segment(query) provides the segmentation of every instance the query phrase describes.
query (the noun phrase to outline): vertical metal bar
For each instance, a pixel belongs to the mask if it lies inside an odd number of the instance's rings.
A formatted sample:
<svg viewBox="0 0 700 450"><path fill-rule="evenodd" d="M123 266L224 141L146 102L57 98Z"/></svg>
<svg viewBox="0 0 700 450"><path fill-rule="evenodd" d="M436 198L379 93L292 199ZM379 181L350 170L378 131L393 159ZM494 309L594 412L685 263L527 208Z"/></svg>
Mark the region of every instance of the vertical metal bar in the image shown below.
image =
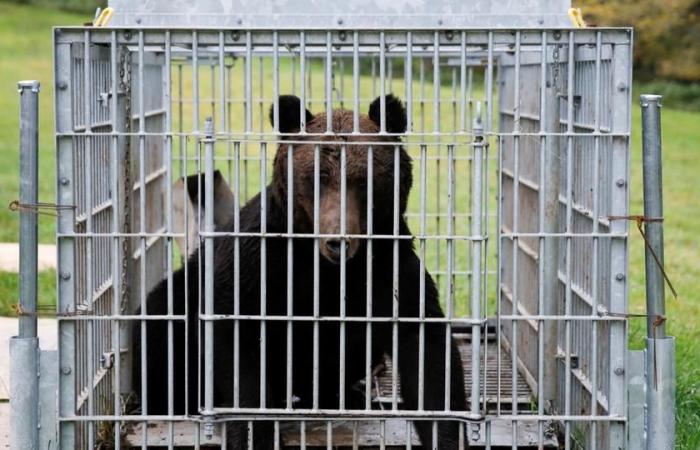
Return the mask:
<svg viewBox="0 0 700 450"><path fill-rule="evenodd" d="M568 42L567 75L567 111L566 178L566 208L565 231L567 235L565 239L565 263L566 269L565 304L565 315L570 317L572 310L572 239L570 235L573 231L573 149L574 115L573 111L574 101L575 45L574 32L570 30ZM565 366L564 379L565 383L564 406L564 415L571 415L571 321L567 318L564 323L565 327L565 356ZM565 448L569 449L571 445L571 421L565 421Z"/></svg>
<svg viewBox="0 0 700 450"><path fill-rule="evenodd" d="M117 32L112 30L110 44L110 64L111 90L112 94L110 107L111 125L112 136L110 142L110 162L111 196L112 206L111 217L112 221L111 230L115 236L112 240L112 295L113 299L112 312L114 316L121 314L122 294L121 263L116 263L122 259L121 244L121 239L117 234L120 230L119 224L122 217L120 213L120 187L121 175L120 171L119 144L120 139L117 133L119 129L118 121L119 101L120 95L119 91L117 47ZM125 324L117 322L112 325L112 342L111 346L114 353L114 367L113 392L114 410L116 414L121 414L121 327ZM118 436L122 421L114 421L114 436ZM121 438L115 438L115 450L121 449Z"/></svg>
<svg viewBox="0 0 700 450"><path fill-rule="evenodd" d="M420 144L420 184L419 188L420 202L420 236L419 243L420 247L419 252L420 267L419 282L419 317L421 320L419 324L418 385L418 410L424 410L425 384L425 330L426 278L426 237L427 229L426 225L427 207L426 195L427 187L427 144Z"/></svg>
<svg viewBox="0 0 700 450"><path fill-rule="evenodd" d="M325 98L326 120L326 133L332 133L333 131L332 95L332 36L331 31L328 31L326 35L326 46L325 69Z"/></svg>
<svg viewBox="0 0 700 450"><path fill-rule="evenodd" d="M76 399L76 325L74 321L58 321L59 340L58 345L60 370L58 400L58 418L66 418L75 415ZM72 118L75 111L72 97L74 88L71 82L71 44L58 44L54 42L54 62L56 83L64 83L67 88L55 90L55 133L73 131ZM58 253L58 268L57 291L58 311L75 311L75 251L76 237L59 237L57 241ZM74 153L75 137L56 136L57 157L56 168L57 181L56 190L56 203L62 205L75 205L75 193ZM62 421L58 423L59 443L62 448L75 448L76 423L71 421ZM57 231L61 233L70 233L74 231L75 211L61 213L57 220ZM54 38L59 34L56 30Z"/></svg>
<svg viewBox="0 0 700 450"><path fill-rule="evenodd" d="M246 45L245 54L244 75L245 97L244 105L245 129L246 138L243 145L244 155L243 162L244 168L243 172L244 180L244 198L248 200L248 178L249 174L248 165L248 136L252 131L252 93L253 89L252 82L252 37L250 31L246 31Z"/></svg>
<svg viewBox="0 0 700 450"><path fill-rule="evenodd" d="M611 137L612 143L609 150L612 154L608 189L610 193L610 215L627 215L629 198L629 155L631 113L630 109L632 49L632 38L630 29L627 33L628 41L612 46L612 78L610 102L616 107L611 110L611 133L617 134ZM627 414L625 364L628 338L626 321L614 321L609 323L609 335L608 340L609 362L606 377L609 381L608 404L608 414L623 416ZM626 279L628 267L628 251L627 247L628 225L623 221L612 221L608 231L616 236L610 239L609 290L609 305L611 311L627 311L628 285ZM609 426L607 436L609 448L623 448L626 441L626 423L612 421Z"/></svg>
<svg viewBox="0 0 700 450"><path fill-rule="evenodd" d="M341 173L340 230L341 237L340 256L340 278L339 282L340 286L340 334L339 339L340 343L339 354L339 407L341 410L345 409L345 379L346 335L346 262L347 249L348 241L346 236L347 230L347 153L345 145L341 145L340 165Z"/></svg>
<svg viewBox="0 0 700 450"><path fill-rule="evenodd" d="M85 29L83 48L84 90L83 94L85 131L84 178L86 217L85 230L88 235L85 239L86 243L86 276L85 280L86 290L85 306L90 311L94 311L95 307L94 302L94 268L93 259L94 241L91 235L93 231L94 200L92 171L93 167L92 159L93 155L92 116L91 104L92 100L92 65L90 51L90 31ZM87 411L89 415L94 414L95 407L94 402L94 387L93 382L95 374L95 347L94 322L90 320L86 323L87 339ZM94 441L94 421L88 422L88 446L93 449Z"/></svg>
<svg viewBox="0 0 700 450"><path fill-rule="evenodd" d="M264 76L264 60L263 56L259 56L258 60L259 62L258 82L259 86L258 102L259 116L259 132L262 133L264 129L265 124L264 115L264 95L265 91L264 84L265 79Z"/></svg>
<svg viewBox="0 0 700 450"><path fill-rule="evenodd" d="M461 31L460 50L460 117L459 121L460 127L460 131L465 132L467 127L466 118L466 47L466 31Z"/></svg>
<svg viewBox="0 0 700 450"><path fill-rule="evenodd" d="M194 29L192 32L192 93L193 96L192 101L192 121L193 119L192 128L193 132L197 132L200 126L199 119L199 73L198 32Z"/></svg>
<svg viewBox="0 0 700 450"><path fill-rule="evenodd" d="M521 35L519 30L515 37L514 97L513 98L514 105L513 148L513 203L512 212L513 216L512 260L512 309L511 313L514 317L519 314L518 307L519 294L518 269L519 241L519 206L520 170L519 164L520 150L520 118L521 114L520 107L520 91ZM518 414L517 407L518 388L517 384L518 374L518 320L511 320L511 327L511 400L511 412L514 416ZM516 419L511 422L512 428L511 444L514 450L517 448L517 437L518 423Z"/></svg>
<svg viewBox="0 0 700 450"><path fill-rule="evenodd" d="M163 68L164 83L163 88L163 102L165 106L165 143L166 191L166 230L169 234L173 232L172 210L173 201L172 194L172 139L171 68L171 35L169 30L165 32L165 64ZM169 319L167 324L168 342L167 346L168 368L168 415L174 415L174 363L173 320ZM173 301L173 260L172 237L168 237L166 241L166 259L167 295L167 312L170 317L174 314ZM168 445L171 449L174 444L174 422L168 421ZM119 436L118 430L115 430L115 436Z"/></svg>
<svg viewBox="0 0 700 450"><path fill-rule="evenodd" d="M413 88L412 84L413 66L413 51L412 34L409 30L406 34L406 49L405 72L406 103L406 109L407 125L406 133L412 133L413 129L412 123L413 111Z"/></svg>
<svg viewBox="0 0 700 450"><path fill-rule="evenodd" d="M558 272L559 263L558 256L558 238L550 235L559 231L560 161L561 157L560 138L557 134L560 130L559 96L554 80L550 79L543 92L543 102L541 126L545 134L545 139L541 163L544 167L541 191L542 230L545 235L540 241L542 282L541 299L539 306L540 314L553 315L559 314L556 298L559 283ZM542 375L538 385L542 384L540 408L544 409L548 405L552 406L556 404L558 387L557 374L557 324L550 321L542 321L540 331L542 338ZM543 61L548 58L545 50Z"/></svg>
<svg viewBox="0 0 700 450"><path fill-rule="evenodd" d="M20 213L20 308L28 314L19 316L19 334L10 340L11 363L10 380L12 392L11 413L11 447L18 449L30 449L39 447L39 383L38 375L39 359L39 342L37 336L37 280L38 224L36 212L22 209ZM18 82L20 100L20 203L36 204L38 197L38 96L41 85L38 81L31 80Z"/></svg>
<svg viewBox="0 0 700 450"><path fill-rule="evenodd" d="M18 86L20 100L20 204L36 204L38 197L38 98L41 84L37 81L19 81ZM27 209L20 209L20 281L19 292L20 308L25 314L19 315L19 338L29 338L37 336L37 318L36 314L37 298L37 248L38 222L36 213Z"/></svg>
<svg viewBox="0 0 700 450"><path fill-rule="evenodd" d="M261 318L260 323L260 396L259 405L263 409L266 405L266 389L267 385L266 380L267 321L266 317L267 313L267 241L266 237L267 229L267 195L260 195L260 229L261 233L260 244L260 314ZM267 183L267 142L261 142L260 147L260 192L265 192Z"/></svg>
<svg viewBox="0 0 700 450"><path fill-rule="evenodd" d="M314 256L313 267L314 274L313 279L313 315L314 319L313 328L313 386L312 403L314 409L318 409L319 405L319 324L318 320L320 315L320 282L319 273L320 263L319 256L320 246L319 242L320 224L320 148L319 144L314 144L314 196L313 217L314 241L314 247L313 252Z"/></svg>
<svg viewBox="0 0 700 450"><path fill-rule="evenodd" d="M147 250L145 233L147 232L146 225L146 174L145 134L144 87L144 32L140 29L138 40L138 111L139 117L138 122L139 156L139 221L141 237L140 236L139 263L140 276L139 281L141 314L145 316L147 312L146 301L147 296L146 287L146 250ZM147 367L147 344L146 321L141 320L140 329L142 346L141 351L141 367ZM148 387L146 371L142 371L141 376L142 395L141 402L143 415L148 415ZM148 446L147 437L147 423L144 419L142 423L143 436L142 445L144 449Z"/></svg>
<svg viewBox="0 0 700 450"><path fill-rule="evenodd" d="M212 117L205 119L203 144L205 153L204 218L204 230L209 233L215 231L214 222L214 126ZM208 317L204 321L204 409L203 414L208 415L213 414L214 388L214 322ZM214 238L209 235L204 238L204 313L208 316L214 313ZM205 421L205 435L209 438L213 431L213 424L209 421Z"/></svg>
<svg viewBox="0 0 700 450"><path fill-rule="evenodd" d="M644 215L648 218L663 218L662 179L662 152L660 119L661 101L661 96L655 95L641 95L640 99L642 115L643 178L644 192ZM661 268L656 264L655 255L663 266L664 260L663 235L663 222L644 222L645 235L649 244L645 248L646 296L647 320L647 339L662 339L666 337L665 326L664 322L654 324L658 317L665 316L665 285Z"/></svg>
<svg viewBox="0 0 700 450"><path fill-rule="evenodd" d="M287 320L287 349L286 372L286 408L290 410L293 406L292 400L293 390L293 322L291 319L293 315L293 280L294 266L293 249L294 243L293 238L289 237L287 241ZM291 235L294 230L293 224L294 214L294 166L293 145L289 144L287 148L287 232Z"/></svg>
<svg viewBox="0 0 700 450"><path fill-rule="evenodd" d="M385 67L386 63L385 49L386 51L385 33L381 30L379 38L379 61L380 81L379 85L380 91L380 133L386 133L386 101L385 97L386 93L385 91L386 87L385 82L386 71Z"/></svg>
<svg viewBox="0 0 700 450"><path fill-rule="evenodd" d="M233 393L233 402L234 408L239 407L240 403L240 320L237 318L240 313L240 206L241 198L240 175L240 140L234 143L234 180L233 184L234 194L233 215L234 229L234 291L233 295L234 299L234 332L233 361L234 366Z"/></svg>
<svg viewBox="0 0 700 450"><path fill-rule="evenodd" d="M451 386L451 355L452 325L449 321L453 319L454 311L454 278L453 274L455 257L454 252L454 219L455 187L454 144L447 144L447 151L448 165L447 172L448 195L447 202L447 267L446 273L447 295L446 303L447 309L446 318L449 320L445 324L445 341L444 406L444 410L450 410ZM478 391L479 383L473 383ZM472 358L473 362L479 358Z"/></svg>
<svg viewBox="0 0 700 450"><path fill-rule="evenodd" d="M471 270L472 274L471 293L471 318L478 321L481 317L480 307L481 303L481 286L478 280L481 275L482 251L482 215L484 199L482 195L483 181L483 150L484 142L481 115L481 104L477 102L477 110L471 130L474 135L472 147L472 165L473 169L472 188L471 223L472 253ZM472 361L471 374L472 378L470 410L472 414L480 414L480 400L479 396L480 382L481 326L476 323L471 326L471 343Z"/></svg>
<svg viewBox="0 0 700 450"><path fill-rule="evenodd" d="M392 362L396 368L398 368L399 358L398 335L399 299L399 245L400 207L400 146L394 146L393 189L393 245L392 284L393 288L392 317L394 320L392 324ZM392 410L398 410L398 370L392 370Z"/></svg>
<svg viewBox="0 0 700 450"><path fill-rule="evenodd" d="M360 70L359 47L359 35L358 31L354 31L353 34L353 133L359 133L360 131L359 119L360 97L361 96L360 89Z"/></svg>
<svg viewBox="0 0 700 450"><path fill-rule="evenodd" d="M373 199L373 147L370 145L367 152L367 208L366 212L367 222L366 263L366 318L368 319L366 323L365 374L365 409L371 410L371 389L373 380L372 375L372 324L370 320L373 315L372 293L373 271L373 212L374 208Z"/></svg>
<svg viewBox="0 0 700 450"><path fill-rule="evenodd" d="M273 35L273 107L272 105L274 131L277 132L279 128L278 124L279 122L279 51L279 43L278 32L274 30Z"/></svg>
<svg viewBox="0 0 700 450"><path fill-rule="evenodd" d="M675 339L666 335L664 324L656 322L659 317L665 317L665 290L663 274L656 260L663 266L664 262L663 229L663 222L644 222L647 245L645 253L647 309L648 318L647 327L646 387L647 409L647 449L675 449L675 415L669 412L675 411ZM642 112L643 165L644 201L644 213L646 218L663 218L662 179L662 153L660 116L661 96L655 95L640 96Z"/></svg>
<svg viewBox="0 0 700 450"><path fill-rule="evenodd" d="M598 324L597 315L599 299L598 285L599 281L599 237L598 239L600 208L599 202L600 190L600 116L602 96L601 88L602 66L601 62L602 56L602 32L597 30L596 35L595 78L594 131L594 153L592 195L593 225L592 230L594 234L593 241L591 276L591 314L594 318L591 323L591 351L589 364L591 391L591 405L590 412L592 416L598 415ZM598 445L597 436L598 423L594 420L590 425L590 435L589 439L591 450L597 450Z"/></svg>
<svg viewBox="0 0 700 450"><path fill-rule="evenodd" d="M299 50L300 54L300 115L299 113L300 121L300 133L306 133L306 107L307 103L306 98L306 56L305 35L305 31L300 31L300 46Z"/></svg>

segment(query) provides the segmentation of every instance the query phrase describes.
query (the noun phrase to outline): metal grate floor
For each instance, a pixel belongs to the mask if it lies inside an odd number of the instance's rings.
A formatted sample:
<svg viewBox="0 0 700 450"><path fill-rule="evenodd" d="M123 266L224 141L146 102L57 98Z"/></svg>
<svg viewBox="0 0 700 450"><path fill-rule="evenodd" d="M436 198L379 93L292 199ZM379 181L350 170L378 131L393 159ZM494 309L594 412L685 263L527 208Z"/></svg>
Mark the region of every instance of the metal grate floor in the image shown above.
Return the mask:
<svg viewBox="0 0 700 450"><path fill-rule="evenodd" d="M380 448L384 436L384 449L407 448L407 420L397 418L384 421L384 431L378 421L360 420L331 422L332 431L332 448L352 448L371 449ZM481 361L486 361L486 376L481 379L481 401L484 401L484 381L486 385L485 397L487 410L494 411L499 401L502 411L512 411L512 361L509 353L503 349L499 352L495 335L491 332L487 334L486 345L481 345ZM490 419L490 446L511 446L514 434L519 448L538 446L538 426L536 422L520 422L514 431L512 422L500 419ZM373 383L374 401L378 409L391 407L392 367L391 360L386 358L384 370L378 373ZM328 421L306 421L306 448L327 448ZM173 447L192 446L198 433L196 422L174 423ZM454 338L457 342L462 359L466 386L471 386L471 359L470 334L454 333ZM532 391L522 375L518 372L516 382L516 408L523 414L527 414L532 402ZM166 446L169 442L169 432L167 423L149 423L147 430L149 446ZM301 448L299 423L281 423L280 430L285 448ZM126 440L129 446L142 446L142 424L137 424L128 430ZM198 443L205 447L221 445L220 430L218 424L212 439L207 439L200 426ZM486 434L483 424L477 437L469 433L467 437L472 448L486 447ZM543 448L558 448L557 437L549 433L544 436ZM411 429L411 447L421 448L416 433Z"/></svg>
<svg viewBox="0 0 700 450"><path fill-rule="evenodd" d="M495 334L489 333L486 340L487 345L484 347L482 338L480 357L481 362L486 361L486 375L482 364L480 382L480 401L484 403L484 383L486 383L486 406L488 410L494 409L500 401L501 410L511 410L513 402L513 393L512 360L509 352L503 349L499 352ZM471 334L455 333L453 337L457 343L463 365L465 389L469 396L472 379L471 369L472 365ZM391 404L392 392L392 363L388 357L385 361L385 370L379 374L375 380L375 395L373 400L382 404ZM520 410L529 408L532 400L532 391L522 374L518 371L515 389L517 395L516 408ZM400 397L400 385L396 391Z"/></svg>

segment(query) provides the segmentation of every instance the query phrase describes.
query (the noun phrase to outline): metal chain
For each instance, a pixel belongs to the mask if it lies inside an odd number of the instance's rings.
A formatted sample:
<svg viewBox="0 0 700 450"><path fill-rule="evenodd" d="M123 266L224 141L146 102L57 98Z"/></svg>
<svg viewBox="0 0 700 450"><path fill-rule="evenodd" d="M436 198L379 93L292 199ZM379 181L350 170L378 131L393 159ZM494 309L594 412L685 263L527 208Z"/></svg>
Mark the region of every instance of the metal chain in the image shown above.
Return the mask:
<svg viewBox="0 0 700 450"><path fill-rule="evenodd" d="M119 70L120 78L120 90L125 97L125 129L126 135L124 157L124 170L123 174L124 178L123 219L123 233L130 233L131 229L130 216L130 202L132 185L130 171L131 167L131 136L130 136L132 116L131 107L131 53L125 45L121 50L120 55L120 66ZM129 293L127 276L128 270L128 263L130 255L130 239L126 236L122 242L121 275L121 310L123 313L125 309L129 304Z"/></svg>
<svg viewBox="0 0 700 450"><path fill-rule="evenodd" d="M553 50L553 61L552 65L553 71L553 87L556 93L562 92L559 88L560 54L560 45L555 43Z"/></svg>

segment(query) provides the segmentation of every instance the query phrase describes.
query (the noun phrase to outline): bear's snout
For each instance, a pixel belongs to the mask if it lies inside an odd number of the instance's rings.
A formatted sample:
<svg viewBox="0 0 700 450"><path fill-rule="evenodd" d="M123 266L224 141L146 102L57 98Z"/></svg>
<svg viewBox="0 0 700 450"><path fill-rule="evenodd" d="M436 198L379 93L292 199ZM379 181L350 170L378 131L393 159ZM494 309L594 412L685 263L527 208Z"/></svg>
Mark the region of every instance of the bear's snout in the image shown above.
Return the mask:
<svg viewBox="0 0 700 450"><path fill-rule="evenodd" d="M358 238L346 237L350 235L356 235L361 233L360 224L360 210L354 190L348 189L346 202L345 221L345 227L344 234L341 226L343 217L341 213L341 204L340 191L333 189L326 189L321 197L320 208L320 233L324 235L341 235L339 236L328 236L320 239L320 252L327 260L335 264L339 264L343 257L343 248L345 260L351 259L355 254L359 246Z"/></svg>

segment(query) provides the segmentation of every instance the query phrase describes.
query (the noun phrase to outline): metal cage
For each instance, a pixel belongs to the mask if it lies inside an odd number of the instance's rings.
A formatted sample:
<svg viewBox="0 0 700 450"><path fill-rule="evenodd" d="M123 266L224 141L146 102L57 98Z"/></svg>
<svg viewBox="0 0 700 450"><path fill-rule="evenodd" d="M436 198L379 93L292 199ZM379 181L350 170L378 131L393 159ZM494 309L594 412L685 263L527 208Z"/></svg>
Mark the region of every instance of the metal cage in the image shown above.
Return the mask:
<svg viewBox="0 0 700 450"><path fill-rule="evenodd" d="M632 34L628 29L339 28L335 29L207 28L61 28L55 30L57 179L58 204L76 206L74 213L62 213L58 221L59 379L58 437L61 448L92 448L96 445L133 446L226 446L226 421L274 421L275 447L443 448L440 442L420 443L411 423L418 421L459 421L460 447L627 448L627 230L627 224L610 219L628 214L630 103ZM435 280L445 319L437 319L460 352L467 402L462 410L432 411L402 407L395 332L382 366L361 357L366 375L358 384L365 407L295 408L294 389L287 389L285 407L246 407L215 404L213 326L218 321L295 324L307 320L311 328L332 321L343 334L347 325L389 322L395 331L403 320L396 311L388 317L345 315L344 286L338 294L339 315L301 317L285 314L215 314L213 307L214 245L225 236L240 240L253 235L217 225L216 170L231 189L234 212L267 186L278 145L286 141L267 119L280 115L279 94L295 94L313 114L343 108L354 112L352 135L372 101L392 92L405 102L409 127L398 137L413 161L413 185L405 214L422 268ZM199 415L150 414L131 408L133 396L132 361L147 353L134 354L130 331L152 321L183 324L203 342L202 350L186 356L187 363L202 368ZM137 312L160 280L171 280L194 245L201 250L197 279L203 288L196 327L173 311L171 286L168 312L151 318ZM351 235L342 227L336 238L397 242L408 237L398 233L398 182L394 183L394 233ZM254 239L315 240L325 237L320 233L269 233L263 227ZM193 201L177 180L202 172ZM282 344L290 362L294 357L290 344L268 341L261 330L259 353ZM330 130L306 137L320 146L330 136L342 140L348 136ZM386 100L380 100L379 136L387 136ZM315 362L324 357L316 337L308 350ZM170 340L166 349L170 368L180 348ZM393 266L384 268L398 286L396 252ZM340 355L355 352L341 337ZM237 361L242 350L232 343L230 357ZM174 203L189 204L182 215L174 212ZM342 169L344 208L348 182ZM246 267L243 260L234 266L235 276ZM340 377L345 373L345 356L340 356ZM343 280L346 262L342 259L338 269Z"/></svg>

